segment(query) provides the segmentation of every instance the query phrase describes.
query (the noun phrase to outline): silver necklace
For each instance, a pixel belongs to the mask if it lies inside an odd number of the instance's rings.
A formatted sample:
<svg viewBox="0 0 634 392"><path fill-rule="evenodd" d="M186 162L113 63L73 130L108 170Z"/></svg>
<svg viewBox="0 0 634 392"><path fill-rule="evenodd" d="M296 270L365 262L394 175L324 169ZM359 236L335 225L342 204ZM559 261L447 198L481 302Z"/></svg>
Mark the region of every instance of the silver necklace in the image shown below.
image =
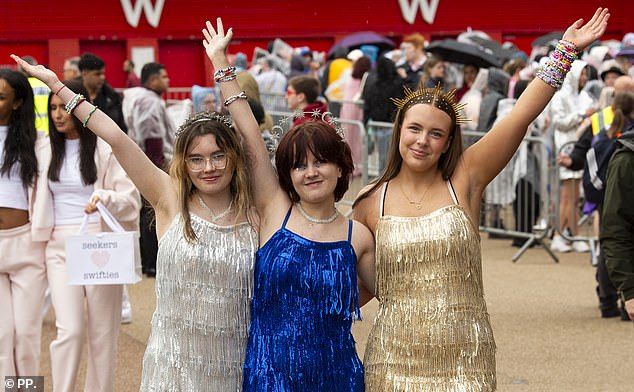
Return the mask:
<svg viewBox="0 0 634 392"><path fill-rule="evenodd" d="M339 215L339 211L335 208L335 212L330 216L324 219L322 219L316 218L306 213L302 208L300 203L295 203L295 205L302 216L306 219L312 223L319 224L327 224L332 222L337 219Z"/></svg>
<svg viewBox="0 0 634 392"><path fill-rule="evenodd" d="M197 195L199 201L199 205L209 213L212 222L216 222L218 221L227 215L231 210L233 201L230 202L228 207L223 211L218 214L214 214L214 213L211 209L203 200L199 194L195 194Z"/></svg>

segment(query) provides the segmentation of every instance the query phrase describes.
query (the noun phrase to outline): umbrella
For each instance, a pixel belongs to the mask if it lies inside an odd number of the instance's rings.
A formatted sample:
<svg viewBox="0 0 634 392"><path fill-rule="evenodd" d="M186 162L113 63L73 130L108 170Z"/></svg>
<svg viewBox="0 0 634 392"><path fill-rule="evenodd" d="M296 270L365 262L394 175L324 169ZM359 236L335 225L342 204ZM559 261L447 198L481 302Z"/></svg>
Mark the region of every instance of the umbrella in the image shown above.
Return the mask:
<svg viewBox="0 0 634 392"><path fill-rule="evenodd" d="M462 64L472 64L480 68L497 67L501 66L500 62L494 55L490 54L478 47L473 45L464 43L451 39L447 39L433 42L425 48L426 51L437 55L446 61Z"/></svg>
<svg viewBox="0 0 634 392"><path fill-rule="evenodd" d="M328 55L329 57L333 55L337 49L344 47L350 50L357 48L364 45L373 45L378 47L380 51L392 49L395 47L395 43L390 39L373 31L366 31L364 32L360 32L348 35L334 44L330 49Z"/></svg>
<svg viewBox="0 0 634 392"><path fill-rule="evenodd" d="M475 44L483 48L488 52L492 54L500 60L503 61L507 60L513 57L520 50L506 48L498 42L490 39L486 39L478 36L474 36L469 39Z"/></svg>
<svg viewBox="0 0 634 392"><path fill-rule="evenodd" d="M551 46L549 45L555 46L557 42L563 37L563 31L556 31L549 33L536 38L532 43L531 47L546 46Z"/></svg>

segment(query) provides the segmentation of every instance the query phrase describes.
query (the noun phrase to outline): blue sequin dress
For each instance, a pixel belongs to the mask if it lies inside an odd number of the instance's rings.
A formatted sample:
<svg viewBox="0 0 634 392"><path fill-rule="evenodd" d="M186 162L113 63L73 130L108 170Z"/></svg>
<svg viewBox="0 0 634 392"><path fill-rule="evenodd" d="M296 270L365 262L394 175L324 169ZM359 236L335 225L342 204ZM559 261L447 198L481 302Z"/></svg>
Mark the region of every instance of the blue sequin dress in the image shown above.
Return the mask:
<svg viewBox="0 0 634 392"><path fill-rule="evenodd" d="M278 391L282 392L317 391L337 392L364 391L364 377L362 364L357 355L351 329L352 321L359 316L357 279L356 272L356 255L351 244L352 221L349 222L348 241L318 242L306 239L286 229L290 208L282 226L257 253L254 275L255 284L252 302L252 320L250 325L244 372L244 391Z"/></svg>

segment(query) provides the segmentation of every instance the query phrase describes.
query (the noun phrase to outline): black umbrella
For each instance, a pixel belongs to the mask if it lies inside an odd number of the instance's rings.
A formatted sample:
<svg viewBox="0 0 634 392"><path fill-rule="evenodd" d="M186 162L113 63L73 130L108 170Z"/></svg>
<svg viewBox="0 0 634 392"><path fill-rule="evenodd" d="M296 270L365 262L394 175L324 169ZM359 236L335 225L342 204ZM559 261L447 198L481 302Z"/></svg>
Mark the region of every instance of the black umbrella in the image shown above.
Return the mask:
<svg viewBox="0 0 634 392"><path fill-rule="evenodd" d="M395 43L390 39L378 33L370 31L364 31L350 34L334 44L330 49L328 55L329 57L333 55L338 48L345 47L348 51L364 45L373 45L378 47L380 52L381 51L395 48Z"/></svg>
<svg viewBox="0 0 634 392"><path fill-rule="evenodd" d="M480 68L499 67L501 66L500 61L493 55L488 53L484 50L474 45L464 43L451 39L447 39L433 42L424 49L428 52L437 55L445 61L462 64L472 64Z"/></svg>
<svg viewBox="0 0 634 392"><path fill-rule="evenodd" d="M474 36L469 38L472 42L478 46L480 46L503 62L511 58L520 51L516 48L505 48L503 45L496 41L476 36Z"/></svg>
<svg viewBox="0 0 634 392"><path fill-rule="evenodd" d="M563 37L563 31L554 31L536 38L532 43L532 47L545 46L551 46L549 45L555 46L559 40Z"/></svg>

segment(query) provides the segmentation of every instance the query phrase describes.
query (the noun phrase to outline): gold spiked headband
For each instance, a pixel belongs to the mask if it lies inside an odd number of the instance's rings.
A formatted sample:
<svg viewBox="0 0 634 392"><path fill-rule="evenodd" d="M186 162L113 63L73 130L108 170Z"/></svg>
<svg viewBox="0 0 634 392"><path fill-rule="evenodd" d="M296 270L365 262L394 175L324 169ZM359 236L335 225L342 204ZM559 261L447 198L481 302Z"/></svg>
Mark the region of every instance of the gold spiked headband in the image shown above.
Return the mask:
<svg viewBox="0 0 634 392"><path fill-rule="evenodd" d="M429 104L435 106L449 115L452 120L458 125L463 124L470 120L462 116L462 111L466 106L466 104L455 103L455 90L445 93L439 85L433 88L418 88L415 92L405 85L404 90L404 98L390 98L400 111L415 104Z"/></svg>

